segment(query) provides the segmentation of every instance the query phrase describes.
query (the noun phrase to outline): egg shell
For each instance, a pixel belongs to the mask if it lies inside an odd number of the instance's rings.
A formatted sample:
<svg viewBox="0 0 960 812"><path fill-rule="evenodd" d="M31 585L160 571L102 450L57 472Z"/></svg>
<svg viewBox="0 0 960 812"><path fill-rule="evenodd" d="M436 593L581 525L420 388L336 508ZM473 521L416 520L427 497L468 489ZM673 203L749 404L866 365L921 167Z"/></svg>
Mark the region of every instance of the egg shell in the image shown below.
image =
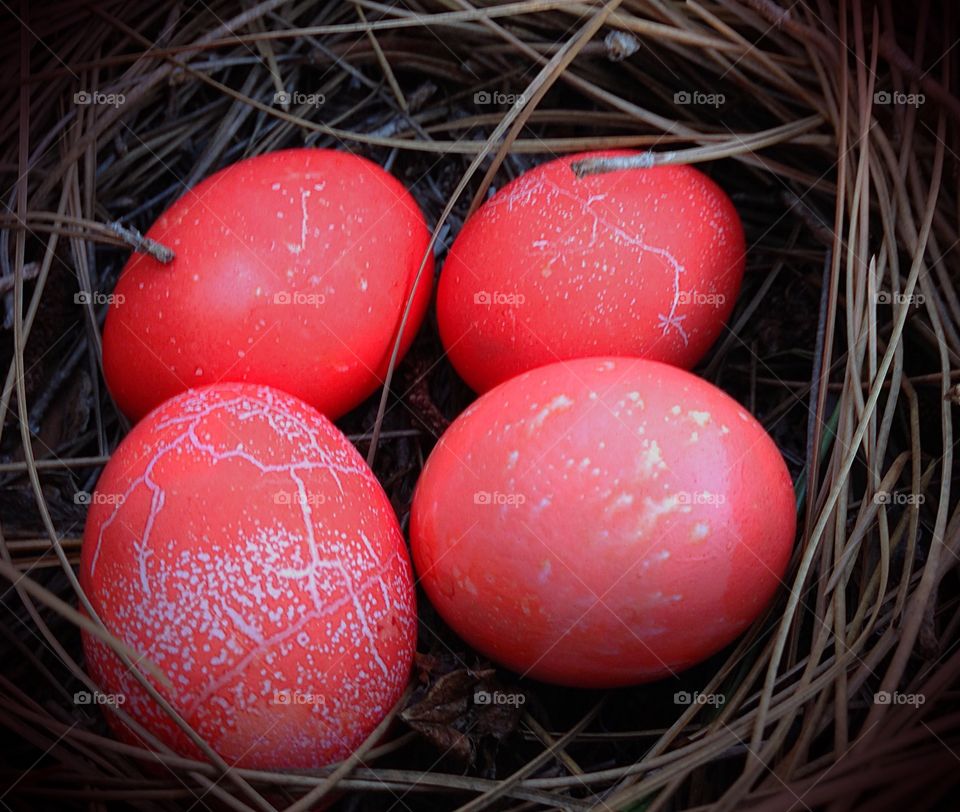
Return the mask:
<svg viewBox="0 0 960 812"><path fill-rule="evenodd" d="M601 355L641 356L690 369L717 339L733 308L745 267L745 240L740 218L729 198L709 177L691 166L679 165L627 170L577 178L569 165L580 158L635 154L628 151L611 151L562 157L532 169L504 187L470 217L451 248L441 273L437 297L438 326L443 344L458 373L478 393L522 372L558 360Z"/></svg>
<svg viewBox="0 0 960 812"><path fill-rule="evenodd" d="M352 445L326 418L298 399L269 387L230 383L189 391L161 405L133 428L106 465L91 501L81 552L80 583L108 630L155 665L171 682L150 681L227 763L258 769L315 768L348 756L376 726L402 694L409 677L416 637L415 599L409 558L394 512L378 481ZM83 639L88 671L104 692L125 697L122 708L177 752L198 758L201 754L104 643L85 633ZM112 713L109 721L124 739L141 743Z"/></svg>
<svg viewBox="0 0 960 812"><path fill-rule="evenodd" d="M610 687L651 681L675 674L723 648L747 628L770 602L787 567L795 531L795 502L790 477L777 448L760 424L723 391L679 368L640 359L594 358L551 364L514 378L480 397L450 427L431 454L416 488L410 528L415 569L428 597L445 621L478 651L524 675L569 686Z"/></svg>
<svg viewBox="0 0 960 812"><path fill-rule="evenodd" d="M397 179L366 159L341 151L305 148L279 151L240 161L207 178L176 201L150 228L146 235L174 250L175 258L167 266L144 254L132 254L118 282L105 324L103 339L104 374L117 406L134 421L150 409L183 390L225 380L271 385L297 395L333 419L359 404L382 383L404 311L430 237L416 202ZM433 260L431 255L417 286L401 345L401 354L407 349L426 311L432 283Z"/></svg>

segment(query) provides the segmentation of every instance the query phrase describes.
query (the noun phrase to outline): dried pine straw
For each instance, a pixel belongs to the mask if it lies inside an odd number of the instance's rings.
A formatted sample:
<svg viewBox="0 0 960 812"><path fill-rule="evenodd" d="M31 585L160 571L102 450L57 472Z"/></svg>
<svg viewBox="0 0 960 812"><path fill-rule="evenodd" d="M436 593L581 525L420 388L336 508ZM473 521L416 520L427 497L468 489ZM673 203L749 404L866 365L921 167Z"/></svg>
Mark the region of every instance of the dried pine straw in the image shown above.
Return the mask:
<svg viewBox="0 0 960 812"><path fill-rule="evenodd" d="M960 671L960 613L955 593L960 521L956 512L953 408L960 400L958 128L956 10L951 2L911 4L774 0L582 0L339 2L29 4L2 11L0 282L4 322L0 489L0 573L3 577L0 800L8 808L303 810L337 799L342 809L788 809L927 808L946 796L960 763L960 709L953 686ZM388 736L343 764L307 774L257 772L177 757L143 733L143 748L111 738L99 711L73 703L74 692L94 689L82 668L78 626L86 623L74 573L85 510L73 495L88 490L126 428L109 400L99 371L102 300L76 293L109 293L130 249L162 209L208 173L245 156L305 143L367 154L404 180L429 214L440 259L470 208L511 177L551 155L611 146L646 149L640 163L697 161L730 192L745 221L750 248L746 283L728 331L697 371L748 405L777 440L796 480L801 533L787 580L774 606L739 643L675 681L612 692L571 691L523 681L528 703L516 713L474 707L468 700L477 683L513 685L517 678L478 659L423 605L417 677ZM428 323L386 390L340 422L374 466L404 521L414 481L438 434L472 397L444 361L434 326ZM722 706L673 703L677 690L721 694ZM324 94L323 105L274 103L280 90ZM723 95L712 104L674 105L681 92ZM478 103L476 93L522 94L517 105ZM116 104L76 104L79 91L114 94ZM923 697L923 704L878 704L877 692Z"/></svg>

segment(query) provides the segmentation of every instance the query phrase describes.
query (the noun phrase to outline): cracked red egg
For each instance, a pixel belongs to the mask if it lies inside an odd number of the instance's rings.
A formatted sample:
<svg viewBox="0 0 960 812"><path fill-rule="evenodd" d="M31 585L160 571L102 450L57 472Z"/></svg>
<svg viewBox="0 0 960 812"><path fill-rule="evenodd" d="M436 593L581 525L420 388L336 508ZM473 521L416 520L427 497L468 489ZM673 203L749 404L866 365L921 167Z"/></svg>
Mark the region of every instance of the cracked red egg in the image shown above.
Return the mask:
<svg viewBox="0 0 960 812"><path fill-rule="evenodd" d="M504 187L470 217L451 248L441 273L437 297L438 326L443 344L456 370L475 391L483 392L517 374L558 360L603 355L642 357L690 369L718 338L733 308L745 267L745 240L740 218L727 195L701 171L689 166L667 166L616 171L577 179L570 166L585 157L627 155L631 152L615 151L568 156L535 167Z"/></svg>
<svg viewBox="0 0 960 812"><path fill-rule="evenodd" d="M209 177L185 193L151 227L146 235L174 250L175 259L167 266L144 254L133 254L120 276L103 331L103 363L108 386L119 408L134 421L158 404L183 390L225 380L271 385L300 397L333 419L356 406L382 384L408 299L413 301L401 342L401 355L410 344L427 308L432 280L432 255L413 291L417 273L430 240L424 218L414 199L397 179L366 159L340 151L304 148L279 151L240 161Z"/></svg>
<svg viewBox="0 0 960 812"><path fill-rule="evenodd" d="M568 686L615 687L669 677L707 658L734 640L762 613L780 586L790 557L795 533L795 501L790 476L776 445L757 421L726 393L682 369L641 359L593 358L551 364L518 376L480 397L451 425L429 457L416 489L411 516L411 539L415 568L429 599L448 624L479 652L523 675Z"/></svg>
<svg viewBox="0 0 960 812"><path fill-rule="evenodd" d="M259 769L316 768L348 756L379 723L402 694L409 677L416 637L415 598L410 564L398 522L385 493L354 447L328 420L302 401L272 388L233 383L189 391L163 404L133 428L106 465L92 498L82 545L80 582L95 611L113 635L147 659L167 680L147 677L199 735L230 764ZM84 633L87 668L103 693L123 696L122 709L176 752L199 758L201 753L102 641ZM110 713L109 720L123 739L139 743L139 739Z"/></svg>

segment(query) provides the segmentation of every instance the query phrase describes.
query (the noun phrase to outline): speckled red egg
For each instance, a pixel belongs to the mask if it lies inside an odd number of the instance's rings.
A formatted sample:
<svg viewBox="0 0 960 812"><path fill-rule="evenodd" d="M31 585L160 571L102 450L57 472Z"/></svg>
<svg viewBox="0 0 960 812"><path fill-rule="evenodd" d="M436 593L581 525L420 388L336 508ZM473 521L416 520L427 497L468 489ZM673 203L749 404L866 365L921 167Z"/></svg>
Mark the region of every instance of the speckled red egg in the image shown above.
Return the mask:
<svg viewBox="0 0 960 812"><path fill-rule="evenodd" d="M149 678L194 729L229 763L252 768L315 768L351 754L401 696L409 676L416 636L415 600L409 560L395 514L376 478L347 439L324 417L300 400L272 388L232 383L185 392L153 411L129 433L106 465L91 501L82 547L80 582L97 614L116 637L147 658L170 682ZM104 643L86 634L83 641L89 671L104 693L123 696L123 709L177 752L193 756L201 755ZM120 735L134 741L131 731L110 716Z"/></svg>
<svg viewBox="0 0 960 812"><path fill-rule="evenodd" d="M484 394L452 424L430 456L417 487L411 515L411 537L415 568L430 600L449 625L480 652L522 674L570 686L611 687L656 680L679 672L718 651L746 629L771 600L787 567L795 531L795 503L790 477L776 446L757 421L723 391L679 368L640 359L593 358L553 364L525 373Z"/></svg>
<svg viewBox="0 0 960 812"><path fill-rule="evenodd" d="M166 266L147 255L134 254L121 274L103 330L104 371L110 391L121 410L134 421L166 399L186 389L227 380L270 385L295 394L333 419L356 406L382 383L404 311L430 238L417 203L398 180L370 161L345 152L319 149L291 149L244 160L223 169L188 191L162 215L146 234L175 251L174 261ZM405 351L422 320L429 299L433 269L431 256L418 284L400 350Z"/></svg>
<svg viewBox="0 0 960 812"><path fill-rule="evenodd" d="M742 224L730 199L709 177L691 166L660 166L577 178L569 165L586 156L631 154L617 151L569 156L540 165L505 186L470 217L448 253L439 282L437 304L440 335L453 365L470 386L480 393L521 372L559 360L599 355L636 356L690 368L703 356L721 332L733 308L744 272L745 246Z"/></svg>

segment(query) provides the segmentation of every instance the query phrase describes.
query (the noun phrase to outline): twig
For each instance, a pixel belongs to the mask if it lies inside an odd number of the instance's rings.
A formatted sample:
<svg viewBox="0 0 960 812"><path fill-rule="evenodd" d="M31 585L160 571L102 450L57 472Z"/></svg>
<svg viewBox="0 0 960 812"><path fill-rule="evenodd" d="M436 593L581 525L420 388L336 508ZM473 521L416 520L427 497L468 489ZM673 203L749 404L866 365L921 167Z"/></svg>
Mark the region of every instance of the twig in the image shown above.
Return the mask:
<svg viewBox="0 0 960 812"><path fill-rule="evenodd" d="M141 234L138 230L131 226L127 226L115 221L107 224L108 228L131 247L135 252L147 254L163 264L170 264L175 257L173 250L166 246L152 239Z"/></svg>

